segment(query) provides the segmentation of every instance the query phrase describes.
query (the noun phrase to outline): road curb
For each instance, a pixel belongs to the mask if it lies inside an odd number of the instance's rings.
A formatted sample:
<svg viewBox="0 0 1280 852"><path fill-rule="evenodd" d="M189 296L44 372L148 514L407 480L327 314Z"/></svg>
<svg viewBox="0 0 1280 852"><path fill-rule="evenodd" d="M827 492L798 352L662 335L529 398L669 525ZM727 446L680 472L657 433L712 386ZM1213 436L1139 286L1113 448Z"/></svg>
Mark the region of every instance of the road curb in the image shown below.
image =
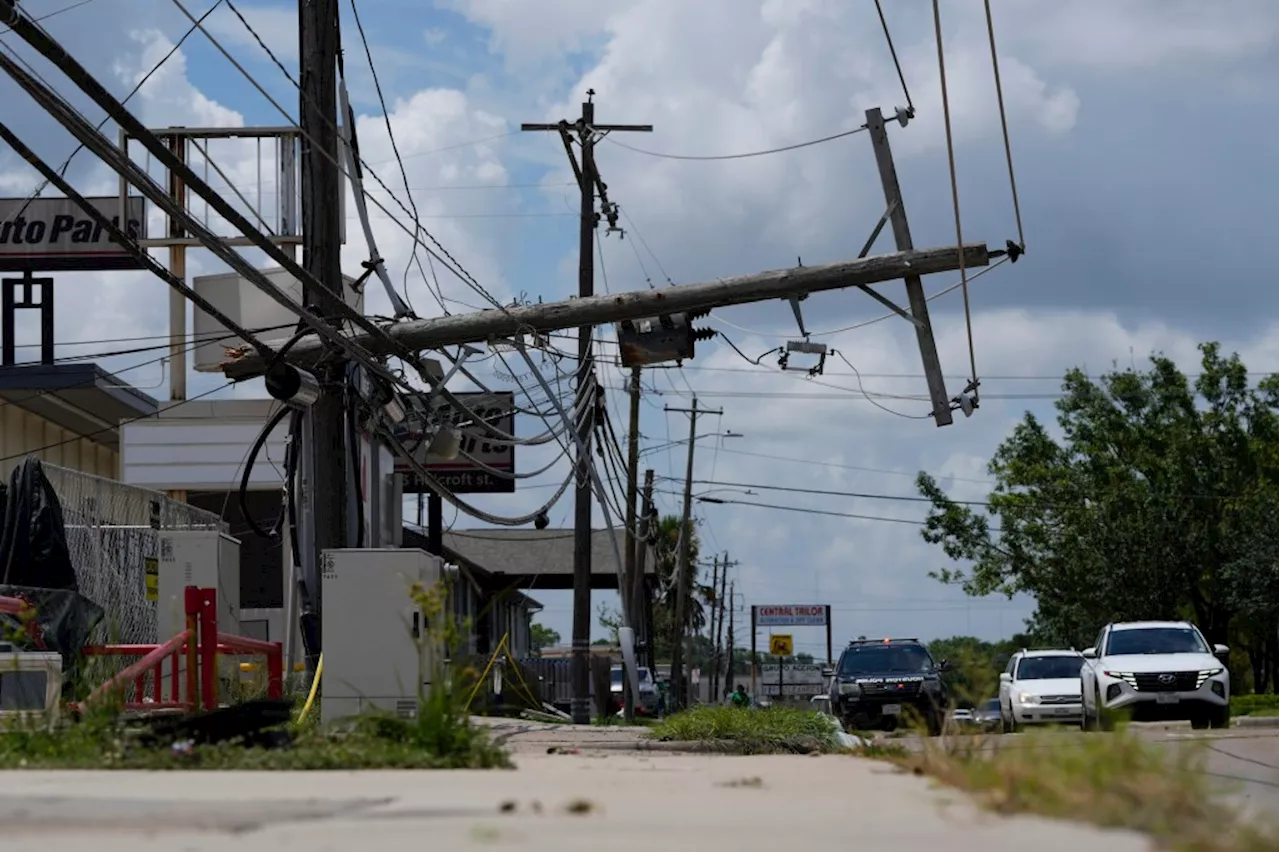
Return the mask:
<svg viewBox="0 0 1280 852"><path fill-rule="evenodd" d="M1275 728L1280 727L1280 718L1276 717L1258 717L1246 716L1232 718L1232 727L1247 728Z"/></svg>
<svg viewBox="0 0 1280 852"><path fill-rule="evenodd" d="M547 753L558 753L565 754L596 751L627 752L643 752L732 755L751 755L760 753L733 742L678 741L668 740L639 740L634 742L615 742L547 744ZM817 753L816 749L812 752L782 752L796 754Z"/></svg>

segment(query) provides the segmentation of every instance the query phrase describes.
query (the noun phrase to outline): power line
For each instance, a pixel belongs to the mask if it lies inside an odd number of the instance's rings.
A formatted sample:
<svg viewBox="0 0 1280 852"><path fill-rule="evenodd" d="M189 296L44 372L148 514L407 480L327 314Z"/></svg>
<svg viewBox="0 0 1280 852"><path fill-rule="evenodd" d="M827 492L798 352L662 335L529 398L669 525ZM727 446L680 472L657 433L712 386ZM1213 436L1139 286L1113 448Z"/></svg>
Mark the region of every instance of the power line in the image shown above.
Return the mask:
<svg viewBox="0 0 1280 852"><path fill-rule="evenodd" d="M906 100L908 117L914 117L915 110L904 75L884 13L880 0L875 0L875 5L888 47Z"/></svg>
<svg viewBox="0 0 1280 852"><path fill-rule="evenodd" d="M630 151L649 156L666 159L689 161L719 161L743 159L791 151L822 144L862 132L868 129L864 126L812 140L769 149L726 155L681 155L657 152L641 149L616 140L609 136L604 137L606 141Z"/></svg>
<svg viewBox="0 0 1280 852"><path fill-rule="evenodd" d="M925 522L921 520L838 512L808 508L725 499L704 497L698 498L699 502L715 504L730 504L815 515L838 517L852 519L885 522L923 526Z"/></svg>

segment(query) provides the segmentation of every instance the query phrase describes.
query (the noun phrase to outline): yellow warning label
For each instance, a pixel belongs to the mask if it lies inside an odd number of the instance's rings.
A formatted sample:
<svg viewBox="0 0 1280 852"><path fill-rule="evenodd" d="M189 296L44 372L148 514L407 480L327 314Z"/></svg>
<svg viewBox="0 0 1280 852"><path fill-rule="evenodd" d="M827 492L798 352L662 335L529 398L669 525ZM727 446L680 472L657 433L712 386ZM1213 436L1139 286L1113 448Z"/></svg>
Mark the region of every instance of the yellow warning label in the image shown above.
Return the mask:
<svg viewBox="0 0 1280 852"><path fill-rule="evenodd" d="M158 601L158 559L154 557L144 557L144 564L145 598L148 601Z"/></svg>
<svg viewBox="0 0 1280 852"><path fill-rule="evenodd" d="M793 636L790 634L770 634L770 654L777 656L791 656L793 653Z"/></svg>

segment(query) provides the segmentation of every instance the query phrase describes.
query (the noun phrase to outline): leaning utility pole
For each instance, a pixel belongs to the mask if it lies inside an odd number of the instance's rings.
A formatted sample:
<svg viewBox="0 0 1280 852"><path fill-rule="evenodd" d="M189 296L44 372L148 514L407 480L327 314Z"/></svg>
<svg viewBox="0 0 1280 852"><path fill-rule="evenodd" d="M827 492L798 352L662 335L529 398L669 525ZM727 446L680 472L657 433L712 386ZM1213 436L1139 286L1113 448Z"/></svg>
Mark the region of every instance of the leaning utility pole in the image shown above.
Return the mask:
<svg viewBox="0 0 1280 852"><path fill-rule="evenodd" d="M572 683L571 714L574 724L590 724L590 667L592 506L591 450L594 407L586 405L593 373L593 324L585 323L578 326L578 366L575 410L582 412L575 471L574 549L572 638ZM599 134L615 131L652 132L652 125L596 125L594 117L593 90L589 89L578 122L572 128L566 120L553 124L524 123L521 131L559 132L580 189L579 299L594 297L594 238L599 216L595 210L595 197L598 192L611 228L616 228L617 208L608 201L607 188L600 177L594 161L594 146ZM572 133L577 135L581 158L574 158ZM625 600L626 590L619 590Z"/></svg>
<svg viewBox="0 0 1280 852"><path fill-rule="evenodd" d="M946 426L953 422L950 399L947 394L920 274L912 271L904 276L910 312L910 319L915 327L936 426ZM892 227L896 245L899 251L913 251L913 243L903 205L902 196L881 110L875 108L865 111L866 124L873 146L886 204L886 215Z"/></svg>
<svg viewBox="0 0 1280 852"><path fill-rule="evenodd" d="M337 0L299 0L301 171L302 267L332 294L342 297L340 194L342 190L339 167L336 64L338 56L339 17ZM350 451L346 446L342 387L345 382L346 359L335 357L318 376L322 393L308 412L310 445L301 450L311 456L313 480L304 498L311 506L312 556L317 559L322 551L348 546L347 463ZM307 647L308 667L313 673L320 651L319 630L315 630L315 647ZM316 617L321 611L320 582L308 590ZM307 306L322 304L321 297L307 290L302 303Z"/></svg>
<svg viewBox="0 0 1280 852"><path fill-rule="evenodd" d="M696 426L699 414L722 414L722 411L699 410L696 395L688 409L663 408L668 412L686 413L690 415L690 432L684 492L684 500L679 538L680 546L677 568L676 589L676 606L672 628L672 674L673 698L677 708L687 707L686 681L683 670L683 640L685 633L685 616L687 605L688 588L691 578L691 495L694 455L696 440Z"/></svg>

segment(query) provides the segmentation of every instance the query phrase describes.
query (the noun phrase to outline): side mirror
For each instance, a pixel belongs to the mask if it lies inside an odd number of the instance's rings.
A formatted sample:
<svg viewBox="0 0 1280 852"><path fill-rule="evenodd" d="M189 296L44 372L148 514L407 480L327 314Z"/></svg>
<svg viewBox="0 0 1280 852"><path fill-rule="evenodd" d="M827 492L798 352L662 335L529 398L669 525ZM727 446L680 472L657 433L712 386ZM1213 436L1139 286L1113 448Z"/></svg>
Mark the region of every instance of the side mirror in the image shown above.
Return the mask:
<svg viewBox="0 0 1280 852"><path fill-rule="evenodd" d="M1081 653L1082 657L1086 659L1097 659L1097 651L1096 647L1090 647L1085 649Z"/></svg>
<svg viewBox="0 0 1280 852"><path fill-rule="evenodd" d="M1000 672L999 679L1002 684L1011 683L1012 681L1012 675L1008 672Z"/></svg>
<svg viewBox="0 0 1280 852"><path fill-rule="evenodd" d="M944 659L939 661L937 665L937 670L941 673L943 673L951 671L953 667L949 661Z"/></svg>
<svg viewBox="0 0 1280 852"><path fill-rule="evenodd" d="M831 668L823 668L821 671L821 676L828 679L835 676L835 670Z"/></svg>
<svg viewBox="0 0 1280 852"><path fill-rule="evenodd" d="M1214 644L1213 649L1214 655L1221 658L1229 656L1229 647L1223 644Z"/></svg>

